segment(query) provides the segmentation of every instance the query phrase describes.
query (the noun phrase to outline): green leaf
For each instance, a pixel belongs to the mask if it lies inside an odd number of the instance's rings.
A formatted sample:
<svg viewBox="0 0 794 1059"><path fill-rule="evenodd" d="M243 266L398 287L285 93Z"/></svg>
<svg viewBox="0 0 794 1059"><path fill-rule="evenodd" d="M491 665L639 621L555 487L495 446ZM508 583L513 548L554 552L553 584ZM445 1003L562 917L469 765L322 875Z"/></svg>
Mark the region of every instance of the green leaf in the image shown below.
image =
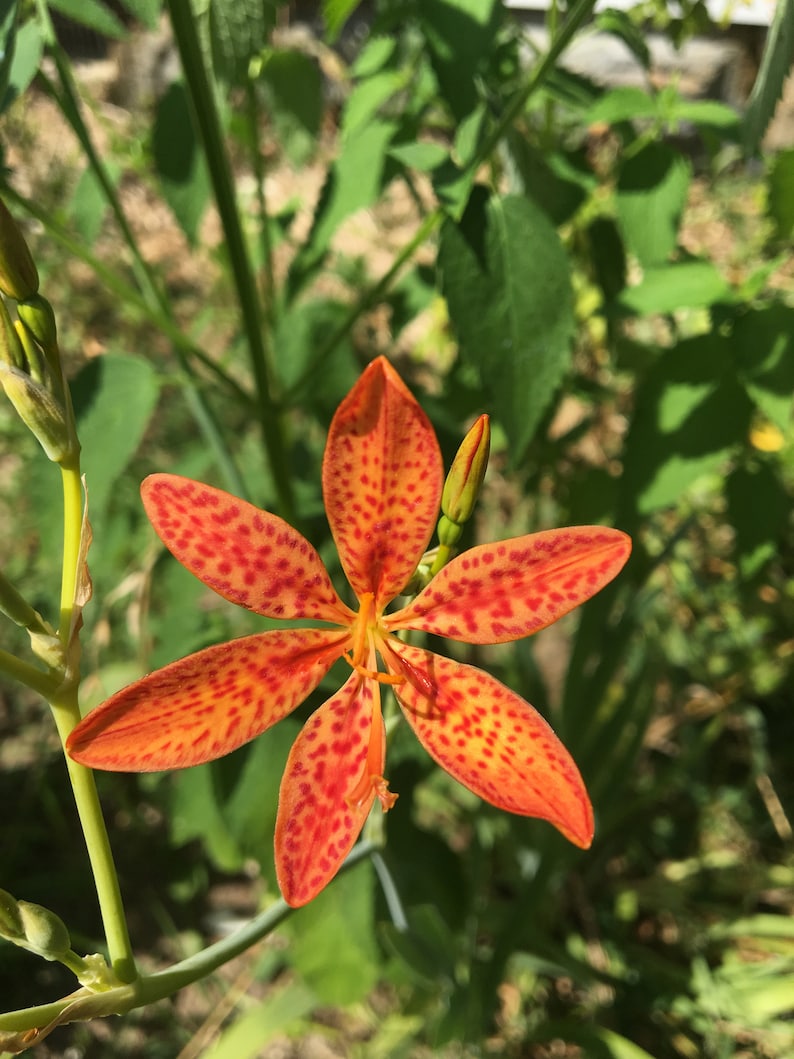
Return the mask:
<svg viewBox="0 0 794 1059"><path fill-rule="evenodd" d="M196 137L185 86L180 82L173 82L158 103L152 131L152 148L154 160L164 196L191 245L197 243L199 226L209 197L209 179L203 155Z"/></svg>
<svg viewBox="0 0 794 1059"><path fill-rule="evenodd" d="M392 924L384 924L380 931L389 950L401 960L415 982L424 987L443 981L453 982L457 945L454 936L436 908L428 904L408 909L408 929L399 929Z"/></svg>
<svg viewBox="0 0 794 1059"><path fill-rule="evenodd" d="M736 111L728 105L715 100L689 100L679 97L673 109L673 115L677 120L690 122L700 127L711 127L720 131L724 134L730 130L738 127L740 119Z"/></svg>
<svg viewBox="0 0 794 1059"><path fill-rule="evenodd" d="M274 1036L288 1034L296 1029L318 1004L315 995L301 983L290 982L284 986L277 988L235 1017L231 1024L225 1028L207 1049L202 1049L202 1059L255 1059L263 1054L263 1048Z"/></svg>
<svg viewBox="0 0 794 1059"><path fill-rule="evenodd" d="M730 338L716 335L704 335L683 342L661 355L637 390L635 408L625 446L624 469L621 481L623 511L645 514L676 503L693 483L704 474L717 469L734 446L746 439L753 408L737 379Z"/></svg>
<svg viewBox="0 0 794 1059"><path fill-rule="evenodd" d="M756 466L736 468L727 479L726 492L730 524L735 530L735 549L741 574L746 578L752 578L771 559L778 555L791 509L791 498L787 493L778 475L767 462Z"/></svg>
<svg viewBox="0 0 794 1059"><path fill-rule="evenodd" d="M12 63L14 58L18 20L18 0L0 0L0 100L3 104L1 109L5 109L7 92L9 87Z"/></svg>
<svg viewBox="0 0 794 1059"><path fill-rule="evenodd" d="M755 152L760 145L767 128L772 119L794 56L794 4L789 0L781 0L775 6L775 13L766 40L759 71L744 113L743 124L743 142L747 153Z"/></svg>
<svg viewBox="0 0 794 1059"><path fill-rule="evenodd" d="M221 871L239 871L245 859L234 837L230 832L220 806L214 777L216 762L177 772L170 780L170 792L169 816L172 844L178 847L196 839L201 839L208 856Z"/></svg>
<svg viewBox="0 0 794 1059"><path fill-rule="evenodd" d="M87 245L93 244L100 232L108 206L106 195L92 168L88 166L83 172L74 189L71 205L71 214L76 230ZM121 167L118 161L111 157L105 163L106 171L115 185L121 172Z"/></svg>
<svg viewBox="0 0 794 1059"><path fill-rule="evenodd" d="M626 11L613 8L608 8L597 13L594 20L595 27L599 32L611 34L622 41L637 60L646 70L650 68L651 58L646 36L642 30Z"/></svg>
<svg viewBox="0 0 794 1059"><path fill-rule="evenodd" d="M144 358L121 354L109 353L92 360L78 373L71 386L79 435L83 449L83 465L88 486L93 518L105 508L116 481L137 449L155 408L159 392L159 382L155 371Z"/></svg>
<svg viewBox="0 0 794 1059"><path fill-rule="evenodd" d="M149 29L154 29L157 27L162 7L161 0L120 0L123 7L138 21L144 25Z"/></svg>
<svg viewBox="0 0 794 1059"><path fill-rule="evenodd" d="M8 83L2 98L0 112L7 110L11 103L26 91L39 69L44 47L44 39L39 20L30 20L16 30L7 76Z"/></svg>
<svg viewBox="0 0 794 1059"><path fill-rule="evenodd" d="M367 862L336 878L311 902L289 921L287 928L291 936L290 955L292 964L323 1004L344 1005L362 1000L377 981L378 971L377 949L372 928L373 904L372 866Z"/></svg>
<svg viewBox="0 0 794 1059"><path fill-rule="evenodd" d="M262 52L268 42L269 35L275 23L277 8L277 0L210 0L209 11L209 27L213 64L218 78L234 85L243 85L247 78L251 60Z"/></svg>
<svg viewBox="0 0 794 1059"><path fill-rule="evenodd" d="M474 109L478 102L477 75L488 56L495 50L497 33L501 19L502 8L498 0L422 0L418 10L431 60L443 97L458 122Z"/></svg>
<svg viewBox="0 0 794 1059"><path fill-rule="evenodd" d="M363 0L323 0L322 7L322 12L326 28L326 36L329 44L333 44L339 35L345 23Z"/></svg>
<svg viewBox="0 0 794 1059"><path fill-rule="evenodd" d="M49 0L49 6L74 21L113 39L122 39L127 35L127 31L123 25L108 7L96 0Z"/></svg>
<svg viewBox="0 0 794 1059"><path fill-rule="evenodd" d="M735 322L733 333L733 342L742 380L749 395L760 410L783 431L788 431L791 422L794 388L794 309L779 303L763 309L747 312Z"/></svg>
<svg viewBox="0 0 794 1059"><path fill-rule="evenodd" d="M429 172L448 159L448 151L439 144L420 142L415 143L408 143L392 146L389 151L389 156L395 159L405 167L424 172Z"/></svg>
<svg viewBox="0 0 794 1059"><path fill-rule="evenodd" d="M302 400L331 413L355 380L358 372L355 357L349 340L342 340L322 363L317 362L317 355L322 349L327 336L341 326L349 313L349 308L341 302L325 299L315 299L309 302L301 301L284 312L279 319L273 343L276 354L276 367L283 389L290 394L291 402ZM322 388L316 385L319 370L324 380Z"/></svg>
<svg viewBox="0 0 794 1059"><path fill-rule="evenodd" d="M480 370L482 384L494 411L509 436L513 462L520 460L569 365L575 324L568 257L548 217L528 198L491 196L482 188L476 188L459 225L448 221L442 230L438 261L442 288L461 347L462 357Z"/></svg>
<svg viewBox="0 0 794 1059"><path fill-rule="evenodd" d="M774 158L771 165L768 180L768 212L775 226L776 237L782 241L788 241L794 234L794 147L778 153Z"/></svg>
<svg viewBox="0 0 794 1059"><path fill-rule="evenodd" d="M374 119L366 125L360 126L343 141L341 153L330 171L317 205L309 238L295 259L290 274L289 287L293 296L307 280L322 260L339 225L355 211L368 207L378 198L381 190L387 150L397 128L395 123Z"/></svg>
<svg viewBox="0 0 794 1059"><path fill-rule="evenodd" d="M404 87L405 79L403 73L388 69L376 73L357 83L347 99L342 117L342 135L347 136L355 132L360 126L364 126L376 116L380 108L399 91Z"/></svg>
<svg viewBox="0 0 794 1059"><path fill-rule="evenodd" d="M271 112L280 143L290 161L297 166L304 164L314 152L323 114L323 90L321 73L315 60L295 50L274 50L269 53L261 71L262 80L269 90L272 105Z"/></svg>
<svg viewBox="0 0 794 1059"><path fill-rule="evenodd" d="M659 116L656 98L639 88L625 86L610 90L601 96L589 110L584 119L586 125L598 123L616 124L621 122L639 119L653 119Z"/></svg>
<svg viewBox="0 0 794 1059"><path fill-rule="evenodd" d="M708 261L690 261L646 270L641 283L624 291L619 300L620 304L630 311L639 315L658 313L671 313L683 308L707 307L719 302L732 300L733 294L731 287L718 270Z"/></svg>
<svg viewBox="0 0 794 1059"><path fill-rule="evenodd" d="M662 143L651 143L624 162L620 172L616 192L618 220L625 244L636 255L643 267L663 264L676 247L680 220L685 206L691 175L691 167L681 153Z"/></svg>

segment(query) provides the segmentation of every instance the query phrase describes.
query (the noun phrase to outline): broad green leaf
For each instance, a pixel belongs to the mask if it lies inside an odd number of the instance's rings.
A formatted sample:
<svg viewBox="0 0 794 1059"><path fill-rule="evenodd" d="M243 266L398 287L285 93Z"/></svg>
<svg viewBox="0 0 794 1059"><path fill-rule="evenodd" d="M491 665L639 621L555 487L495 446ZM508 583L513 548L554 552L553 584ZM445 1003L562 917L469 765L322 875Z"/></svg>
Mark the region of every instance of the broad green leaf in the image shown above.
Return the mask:
<svg viewBox="0 0 794 1059"><path fill-rule="evenodd" d="M294 981L269 993L264 999L259 999L235 1018L206 1049L202 1049L202 1059L256 1059L263 1054L263 1049L274 1036L292 1033L317 1005L317 1000L313 993L302 984Z"/></svg>
<svg viewBox="0 0 794 1059"><path fill-rule="evenodd" d="M405 74L394 70L385 69L357 83L348 97L342 117L342 135L347 136L353 134L359 127L368 124L377 114L378 110L405 85Z"/></svg>
<svg viewBox="0 0 794 1059"><path fill-rule="evenodd" d="M502 8L498 0L423 0L418 11L433 67L444 99L457 121L462 120L478 103L476 76L485 60L494 50Z"/></svg>
<svg viewBox="0 0 794 1059"><path fill-rule="evenodd" d="M400 929L392 924L384 924L381 929L382 936L390 951L402 961L412 978L421 985L425 986L445 980L450 982L454 980L457 949L455 936L450 930L436 907L431 905L423 905L409 909L407 929Z"/></svg>
<svg viewBox="0 0 794 1059"><path fill-rule="evenodd" d="M738 127L740 119L739 114L731 107L716 100L689 100L679 97L672 113L677 120L689 122L702 127L710 127L721 131L724 136L728 131Z"/></svg>
<svg viewBox="0 0 794 1059"><path fill-rule="evenodd" d="M124 26L106 5L101 3L97 0L49 0L49 6L58 11L69 19L114 39L120 39L126 36L127 32Z"/></svg>
<svg viewBox="0 0 794 1059"><path fill-rule="evenodd" d="M574 160L561 153L544 151L535 146L521 130L512 130L507 135L504 146L511 192L521 191L537 203L557 226L570 219L585 200L591 187L592 175L577 168Z"/></svg>
<svg viewBox="0 0 794 1059"><path fill-rule="evenodd" d="M327 336L341 327L350 310L343 303L327 299L315 299L307 302L302 301L285 311L279 319L274 338L276 366L282 385L292 402L304 401L330 414L357 378L358 366L349 338L341 339L320 363L318 356L323 350ZM318 371L322 373L323 387L317 386Z"/></svg>
<svg viewBox="0 0 794 1059"><path fill-rule="evenodd" d="M794 147L778 153L772 161L768 179L768 212L775 226L775 235L782 241L790 240L794 232Z"/></svg>
<svg viewBox="0 0 794 1059"><path fill-rule="evenodd" d="M315 60L297 51L289 50L276 50L270 52L262 66L261 75L262 80L269 90L272 105L271 116L278 134L279 141L290 161L297 166L304 164L314 152L323 114L323 90L321 73Z"/></svg>
<svg viewBox="0 0 794 1059"><path fill-rule="evenodd" d="M170 778L169 818L172 844L177 847L200 838L210 859L220 870L230 872L239 871L246 859L229 830L221 808L214 778L217 762L212 763L178 771Z"/></svg>
<svg viewBox="0 0 794 1059"><path fill-rule="evenodd" d="M763 309L747 312L736 321L733 331L733 342L742 380L750 397L764 414L784 432L790 429L794 398L794 309L781 303Z"/></svg>
<svg viewBox="0 0 794 1059"><path fill-rule="evenodd" d="M334 43L342 29L345 23L363 0L323 0L322 7L322 12L326 27L326 35L329 43Z"/></svg>
<svg viewBox="0 0 794 1059"><path fill-rule="evenodd" d="M83 464L91 500L92 520L104 509L116 481L137 449L155 408L159 392L159 382L153 367L143 358L123 354L109 353L90 361L73 380L72 391L79 435L83 449Z"/></svg>
<svg viewBox="0 0 794 1059"><path fill-rule="evenodd" d="M571 343L575 327L568 257L548 217L529 198L492 196L479 187L472 196L460 224L448 221L442 230L438 257L442 289L461 348L462 357L478 369L492 409L507 431L513 462L520 460L570 363Z"/></svg>
<svg viewBox="0 0 794 1059"><path fill-rule="evenodd" d="M611 218L597 217L589 226L587 230L590 256L595 273L595 277L603 292L605 300L610 303L620 295L626 285L627 266L625 250L617 225Z"/></svg>
<svg viewBox="0 0 794 1059"><path fill-rule="evenodd" d="M6 98L10 82L11 68L14 56L18 23L18 0L0 0L0 101L3 105L2 110L7 105Z"/></svg>
<svg viewBox="0 0 794 1059"><path fill-rule="evenodd" d="M73 192L71 206L71 214L75 227L87 245L92 245L99 235L108 206L107 199L101 185L97 179L93 170L89 165L83 172ZM121 166L115 158L109 157L105 163L106 170L111 180L115 184L121 172Z"/></svg>
<svg viewBox="0 0 794 1059"><path fill-rule="evenodd" d="M760 145L767 128L772 119L794 56L794 4L789 0L781 0L775 6L775 14L767 35L759 71L744 113L743 124L743 139L745 150L749 153L755 152Z"/></svg>
<svg viewBox="0 0 794 1059"><path fill-rule="evenodd" d="M395 145L390 148L389 155L408 168L426 172L434 169L448 158L448 153L446 149L438 144L422 142Z"/></svg>
<svg viewBox="0 0 794 1059"><path fill-rule="evenodd" d="M156 29L162 8L161 0L121 0L122 4L131 15L150 29Z"/></svg>
<svg viewBox="0 0 794 1059"><path fill-rule="evenodd" d="M716 470L735 446L745 440L752 413L750 402L736 378L730 339L716 335L705 335L685 341L662 354L637 390L634 412L625 446L624 467L621 482L621 506L625 512L647 513L676 503L693 483L706 473Z"/></svg>
<svg viewBox="0 0 794 1059"><path fill-rule="evenodd" d="M164 196L190 243L195 245L201 220L209 198L209 179L203 155L196 137L185 87L181 82L173 82L158 103L152 133L152 148L154 160Z"/></svg>
<svg viewBox="0 0 794 1059"><path fill-rule="evenodd" d="M767 462L754 466L736 468L727 479L726 492L730 522L735 532L735 548L741 573L746 578L752 577L771 559L778 554L780 545L791 510L791 500L779 477Z"/></svg>
<svg viewBox="0 0 794 1059"><path fill-rule="evenodd" d="M624 291L619 300L620 304L630 311L639 315L658 313L671 313L683 308L708 307L716 303L732 300L733 294L730 286L714 265L706 261L689 261L645 270L644 276L639 284Z"/></svg>
<svg viewBox="0 0 794 1059"><path fill-rule="evenodd" d="M213 63L217 77L234 85L242 85L247 77L251 60L263 51L275 22L278 0L211 0L209 7L209 26Z"/></svg>
<svg viewBox="0 0 794 1059"><path fill-rule="evenodd" d="M313 900L287 923L291 938L290 951L291 962L322 1004L344 1005L362 1000L375 984L378 974L378 954L372 928L373 906L373 881L371 864L364 863L336 878Z"/></svg>
<svg viewBox="0 0 794 1059"><path fill-rule="evenodd" d="M616 8L608 8L597 13L594 20L595 27L602 33L608 33L621 40L641 65L647 70L651 63L651 57L646 35L633 19L629 16L627 12Z"/></svg>
<svg viewBox="0 0 794 1059"><path fill-rule="evenodd" d="M44 47L44 40L39 20L33 19L17 28L7 75L8 82L3 95L0 112L5 111L11 103L26 91L39 69Z"/></svg>
<svg viewBox="0 0 794 1059"><path fill-rule="evenodd" d="M387 151L397 128L395 123L374 119L366 125L360 126L343 141L341 152L329 173L316 208L312 228L307 242L297 256L290 274L290 287L293 295L311 275L323 258L340 224L353 213L371 205L380 194Z"/></svg>
<svg viewBox="0 0 794 1059"><path fill-rule="evenodd" d="M352 75L357 79L364 79L372 76L384 68L395 53L397 45L397 38L392 36L384 36L374 35L366 41L357 56L351 68Z"/></svg>
<svg viewBox="0 0 794 1059"><path fill-rule="evenodd" d="M681 216L686 203L691 174L690 164L679 152L663 143L651 143L625 161L621 169L616 190L618 220L625 244L634 253L645 268L663 264L676 247Z"/></svg>
<svg viewBox="0 0 794 1059"><path fill-rule="evenodd" d="M658 107L655 97L639 88L623 86L604 93L590 109L585 117L586 124L590 125L602 122L612 124L639 119L650 119L658 117Z"/></svg>

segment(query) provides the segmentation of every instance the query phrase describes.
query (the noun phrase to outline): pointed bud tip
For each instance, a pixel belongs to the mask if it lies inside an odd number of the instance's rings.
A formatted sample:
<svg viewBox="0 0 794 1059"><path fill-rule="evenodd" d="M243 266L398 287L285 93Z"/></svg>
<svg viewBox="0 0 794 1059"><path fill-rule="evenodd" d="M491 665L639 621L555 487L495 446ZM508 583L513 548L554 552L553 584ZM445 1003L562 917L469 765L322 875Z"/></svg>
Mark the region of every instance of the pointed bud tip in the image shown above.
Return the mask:
<svg viewBox="0 0 794 1059"><path fill-rule="evenodd" d="M29 249L19 227L3 201L0 199L0 290L19 302L35 296L39 287L39 279L37 270Z"/></svg>
<svg viewBox="0 0 794 1059"><path fill-rule="evenodd" d="M487 414L482 414L468 431L453 461L443 489L441 507L443 514L452 522L459 524L465 523L472 515L486 472L490 449L490 422Z"/></svg>

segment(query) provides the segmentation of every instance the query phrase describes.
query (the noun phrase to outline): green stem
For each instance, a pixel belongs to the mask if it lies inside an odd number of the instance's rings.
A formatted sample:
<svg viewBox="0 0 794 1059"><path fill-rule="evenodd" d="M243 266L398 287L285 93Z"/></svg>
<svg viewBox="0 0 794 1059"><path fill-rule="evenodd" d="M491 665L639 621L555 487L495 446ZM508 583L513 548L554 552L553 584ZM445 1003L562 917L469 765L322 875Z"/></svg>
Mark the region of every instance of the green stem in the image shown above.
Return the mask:
<svg viewBox="0 0 794 1059"><path fill-rule="evenodd" d="M195 16L190 0L168 0L167 4L198 131L203 145L240 306L252 370L259 399L260 427L283 517L290 521L295 521L295 507L273 378L271 352L267 346L262 313L247 245L243 233L229 159L222 132L215 94L210 84L197 32Z"/></svg>
<svg viewBox="0 0 794 1059"><path fill-rule="evenodd" d="M250 78L246 82L246 98L248 123L249 127L248 134L251 146L250 155L256 190L261 249L264 266L265 302L265 310L271 334L275 325L277 313L276 296L276 284L273 263L273 247L265 191L266 174L262 153L259 146L259 116L255 87Z"/></svg>
<svg viewBox="0 0 794 1059"><path fill-rule="evenodd" d="M136 971L115 867L92 772L64 754L92 869L112 967L121 983L135 980ZM75 600L81 572L82 491L78 458L62 466L64 513L64 532L59 635L67 658L66 678L56 693L50 695L49 699L59 736L64 747L68 736L81 718L78 701L79 673L79 654L75 626Z"/></svg>
<svg viewBox="0 0 794 1059"><path fill-rule="evenodd" d="M90 997L95 1009L92 1014L106 1015L120 1013L164 999L189 985L210 975L221 966L240 955L275 929L296 910L280 899L234 934L223 939L167 969L140 978L131 985L95 994ZM0 1031L19 1032L43 1025L57 1018L73 1002L68 997L53 1003L0 1014ZM375 847L365 841L360 841L344 861L339 874L349 870L375 852ZM75 1017L86 1017L79 1009Z"/></svg>
<svg viewBox="0 0 794 1059"><path fill-rule="evenodd" d="M59 681L47 673L3 650L0 650L0 671L35 691L45 698L49 698L57 688Z"/></svg>

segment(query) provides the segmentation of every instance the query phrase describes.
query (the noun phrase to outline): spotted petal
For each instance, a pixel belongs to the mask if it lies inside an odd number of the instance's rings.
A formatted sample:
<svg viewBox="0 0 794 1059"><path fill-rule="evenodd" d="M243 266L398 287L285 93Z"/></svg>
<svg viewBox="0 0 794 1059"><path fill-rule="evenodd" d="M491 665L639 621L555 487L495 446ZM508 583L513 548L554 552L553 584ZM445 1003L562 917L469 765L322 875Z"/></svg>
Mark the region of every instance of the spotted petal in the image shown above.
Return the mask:
<svg viewBox="0 0 794 1059"><path fill-rule="evenodd" d="M394 689L406 718L428 753L452 776L483 799L505 811L548 820L578 847L589 848L593 834L593 813L584 785L573 759L547 723L534 708L484 671L393 640L388 643L398 660L391 659L389 667L407 679Z"/></svg>
<svg viewBox="0 0 794 1059"><path fill-rule="evenodd" d="M87 715L68 737L67 748L72 758L90 767L116 771L141 772L186 767L216 759L256 737L292 711L313 690L348 645L349 633L336 630L292 630L266 632L213 646L175 662L126 687Z"/></svg>
<svg viewBox="0 0 794 1059"><path fill-rule="evenodd" d="M281 784L275 838L275 856L278 881L285 900L294 907L301 906L313 898L334 876L358 837L376 796L376 786L371 780L382 778L385 755L385 735L380 712L378 683L353 673L339 693L325 703L311 716L292 747Z"/></svg>
<svg viewBox="0 0 794 1059"><path fill-rule="evenodd" d="M354 615L340 599L317 552L303 536L281 519L225 492L188 479L168 474L154 474L144 480L141 490L143 502L155 530L172 553L189 571L229 601L271 618L305 618L349 625Z"/></svg>
<svg viewBox="0 0 794 1059"><path fill-rule="evenodd" d="M443 475L440 451L432 426L409 390L385 358L380 357L371 363L338 409L330 427L323 464L323 490L329 522L346 575L358 597L373 592L377 610L397 594L410 579L429 542L438 514Z"/></svg>
<svg viewBox="0 0 794 1059"><path fill-rule="evenodd" d="M536 533L470 549L453 559L409 605L385 618L384 623L388 629L417 629L469 643L502 643L526 637L551 624L594 595L615 577L627 560L632 546L628 535L610 528L582 526Z"/></svg>

